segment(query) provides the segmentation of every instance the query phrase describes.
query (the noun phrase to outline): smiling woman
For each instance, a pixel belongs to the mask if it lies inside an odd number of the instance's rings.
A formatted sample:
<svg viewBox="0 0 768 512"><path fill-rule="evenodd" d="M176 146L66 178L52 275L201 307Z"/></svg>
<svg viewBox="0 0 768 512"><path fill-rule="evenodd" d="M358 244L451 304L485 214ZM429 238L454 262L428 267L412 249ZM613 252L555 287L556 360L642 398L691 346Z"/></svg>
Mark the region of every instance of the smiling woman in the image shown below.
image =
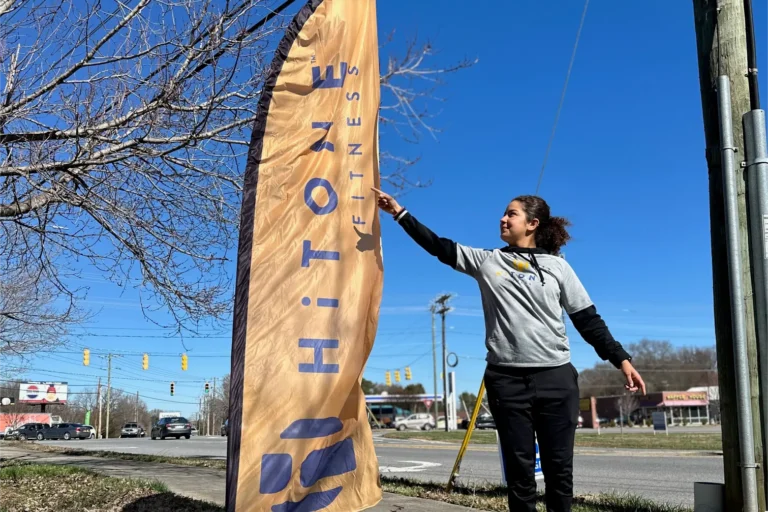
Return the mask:
<svg viewBox="0 0 768 512"><path fill-rule="evenodd" d="M535 444L538 440L543 471L545 476L547 509L552 512L567 512L571 510L574 437L578 419L578 373L570 361L570 345L565 330L563 311L567 312L575 327L603 360L608 360L625 374L627 391L645 391L645 384L631 363L631 358L610 333L576 274L566 261L558 256L560 249L569 239L567 219L551 216L547 202L537 196L519 196L508 204L500 221L500 237L508 246L493 250L471 248L438 236L420 223L390 195L375 189L379 195L378 206L391 215L419 245L446 265L475 278L481 290L486 327L487 369L484 377L491 411L501 442L508 485L509 510L535 512L536 484L534 476L535 464Z"/></svg>

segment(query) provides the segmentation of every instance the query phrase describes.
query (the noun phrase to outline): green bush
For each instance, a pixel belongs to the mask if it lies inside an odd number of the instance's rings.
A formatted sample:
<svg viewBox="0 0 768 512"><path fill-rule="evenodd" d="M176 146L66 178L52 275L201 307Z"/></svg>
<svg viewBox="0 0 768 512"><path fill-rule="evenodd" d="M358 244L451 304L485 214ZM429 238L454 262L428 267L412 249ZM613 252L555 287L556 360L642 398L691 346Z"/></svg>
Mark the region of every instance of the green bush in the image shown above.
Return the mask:
<svg viewBox="0 0 768 512"><path fill-rule="evenodd" d="M634 422L632 420L628 420L627 423L628 427L634 427Z"/></svg>
<svg viewBox="0 0 768 512"><path fill-rule="evenodd" d="M615 428L617 425L615 420L611 420L609 424L610 427Z"/></svg>
<svg viewBox="0 0 768 512"><path fill-rule="evenodd" d="M650 427L654 426L653 425L653 423L652 419L645 418L647 419L644 420L645 426Z"/></svg>
<svg viewBox="0 0 768 512"><path fill-rule="evenodd" d="M702 425L706 425L708 424L708 420L706 419L704 419L701 421Z"/></svg>

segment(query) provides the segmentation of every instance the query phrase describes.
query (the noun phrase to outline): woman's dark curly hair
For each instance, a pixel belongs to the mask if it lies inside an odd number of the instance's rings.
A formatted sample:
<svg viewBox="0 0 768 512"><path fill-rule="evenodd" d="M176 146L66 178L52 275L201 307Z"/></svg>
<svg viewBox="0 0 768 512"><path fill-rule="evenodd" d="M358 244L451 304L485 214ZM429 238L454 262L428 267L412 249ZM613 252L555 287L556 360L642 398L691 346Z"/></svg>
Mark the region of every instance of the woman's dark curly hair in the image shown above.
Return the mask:
<svg viewBox="0 0 768 512"><path fill-rule="evenodd" d="M564 217L551 217L549 205L541 197L530 195L517 196L513 201L517 201L523 205L523 209L529 222L535 219L539 219L539 224L534 233L536 246L546 250L551 254L556 255L560 254L560 250L571 238L566 228L572 224Z"/></svg>

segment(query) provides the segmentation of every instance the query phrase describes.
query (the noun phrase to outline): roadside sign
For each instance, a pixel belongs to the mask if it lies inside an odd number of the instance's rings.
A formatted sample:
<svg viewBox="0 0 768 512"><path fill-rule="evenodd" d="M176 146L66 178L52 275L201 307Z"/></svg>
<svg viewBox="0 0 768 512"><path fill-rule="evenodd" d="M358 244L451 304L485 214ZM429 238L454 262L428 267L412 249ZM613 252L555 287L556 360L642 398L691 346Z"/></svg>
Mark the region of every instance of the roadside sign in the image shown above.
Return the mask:
<svg viewBox="0 0 768 512"><path fill-rule="evenodd" d="M667 423L666 416L666 412L663 411L659 412L652 412L652 418L654 434L655 436L656 431L664 431L668 435Z"/></svg>
<svg viewBox="0 0 768 512"><path fill-rule="evenodd" d="M507 483L504 464L503 453L499 438L498 431L496 431L496 435L498 451L500 460L501 470L501 485L506 487ZM542 471L540 456L538 443L536 440L535 445L535 479L538 480L545 478Z"/></svg>
<svg viewBox="0 0 768 512"><path fill-rule="evenodd" d="M432 405L433 403L433 400L431 400L427 399L429 400L424 400L423 402L425 405L428 410Z"/></svg>
<svg viewBox="0 0 768 512"><path fill-rule="evenodd" d="M30 404L63 404L67 403L67 398L68 386L66 382L23 382L19 384L19 403Z"/></svg>

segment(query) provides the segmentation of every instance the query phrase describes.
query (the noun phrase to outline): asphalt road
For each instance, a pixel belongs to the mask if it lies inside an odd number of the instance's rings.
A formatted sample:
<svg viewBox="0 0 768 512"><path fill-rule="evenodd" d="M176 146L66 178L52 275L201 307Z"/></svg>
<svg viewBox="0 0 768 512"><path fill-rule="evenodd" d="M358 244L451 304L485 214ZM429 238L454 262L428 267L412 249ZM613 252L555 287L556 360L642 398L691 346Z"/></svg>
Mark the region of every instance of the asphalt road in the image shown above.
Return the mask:
<svg viewBox="0 0 768 512"><path fill-rule="evenodd" d="M693 483L697 481L722 482L722 458L717 456L644 455L641 450L598 450L580 449L575 456L574 483L576 494L600 492L629 492L663 503L693 506ZM450 444L384 439L378 436L374 439L382 473L429 481L447 482L459 446ZM226 455L226 437L194 437L189 440L116 439L77 441L43 441L47 444L92 450L105 450L141 454L224 459ZM462 464L459 481L465 483L500 483L501 473L498 453L493 446L476 445L470 447Z"/></svg>

